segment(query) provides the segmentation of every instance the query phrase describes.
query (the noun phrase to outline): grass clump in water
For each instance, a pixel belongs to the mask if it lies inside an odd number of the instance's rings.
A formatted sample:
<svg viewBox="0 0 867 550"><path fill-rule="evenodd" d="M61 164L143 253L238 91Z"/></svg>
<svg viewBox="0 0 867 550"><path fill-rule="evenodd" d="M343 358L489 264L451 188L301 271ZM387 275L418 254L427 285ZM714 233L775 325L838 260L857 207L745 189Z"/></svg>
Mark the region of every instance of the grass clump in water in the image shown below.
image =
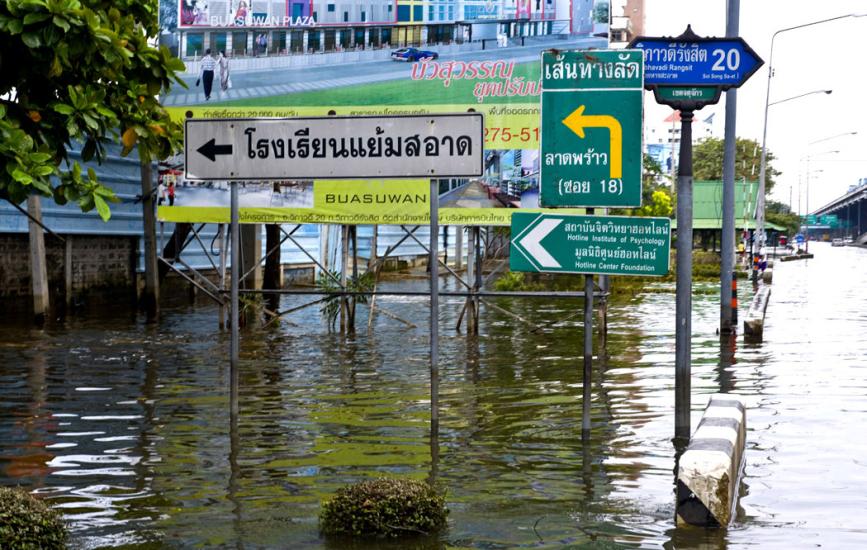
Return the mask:
<svg viewBox="0 0 867 550"><path fill-rule="evenodd" d="M320 531L326 535L346 535L366 537L395 537L413 534L428 535L440 530L445 526L448 513L444 496L426 483L412 480L389 478L378 478L339 489L333 499L324 503L320 516Z"/></svg>
<svg viewBox="0 0 867 550"><path fill-rule="evenodd" d="M21 550L38 549L43 550L64 549L68 534L67 529L61 518L60 514L24 490L0 487L0 548L11 550Z"/></svg>

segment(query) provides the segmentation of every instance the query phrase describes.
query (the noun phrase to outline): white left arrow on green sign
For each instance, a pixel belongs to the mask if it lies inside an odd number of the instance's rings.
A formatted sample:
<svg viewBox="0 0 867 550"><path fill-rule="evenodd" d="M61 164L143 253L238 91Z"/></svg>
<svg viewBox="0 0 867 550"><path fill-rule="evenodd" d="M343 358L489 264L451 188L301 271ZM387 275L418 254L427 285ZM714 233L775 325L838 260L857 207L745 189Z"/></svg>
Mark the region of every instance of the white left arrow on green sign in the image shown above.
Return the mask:
<svg viewBox="0 0 867 550"><path fill-rule="evenodd" d="M524 252L532 257L527 260L534 261L544 268L559 268L563 266L541 245L541 240L551 233L555 228L563 222L563 219L547 218L543 218L537 225L533 226L527 235L523 237L519 236L518 241Z"/></svg>

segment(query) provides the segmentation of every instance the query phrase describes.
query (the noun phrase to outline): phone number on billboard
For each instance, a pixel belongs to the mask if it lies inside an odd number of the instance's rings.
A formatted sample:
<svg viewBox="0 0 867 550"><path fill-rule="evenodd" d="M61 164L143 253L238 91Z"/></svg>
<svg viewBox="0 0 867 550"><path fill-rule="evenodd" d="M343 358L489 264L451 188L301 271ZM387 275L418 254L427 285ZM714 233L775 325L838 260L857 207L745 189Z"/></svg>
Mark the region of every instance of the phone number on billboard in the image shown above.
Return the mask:
<svg viewBox="0 0 867 550"><path fill-rule="evenodd" d="M538 142L540 134L539 127L530 128L530 127L517 128L503 127L485 127L485 142L489 143L497 141L506 143L513 142Z"/></svg>

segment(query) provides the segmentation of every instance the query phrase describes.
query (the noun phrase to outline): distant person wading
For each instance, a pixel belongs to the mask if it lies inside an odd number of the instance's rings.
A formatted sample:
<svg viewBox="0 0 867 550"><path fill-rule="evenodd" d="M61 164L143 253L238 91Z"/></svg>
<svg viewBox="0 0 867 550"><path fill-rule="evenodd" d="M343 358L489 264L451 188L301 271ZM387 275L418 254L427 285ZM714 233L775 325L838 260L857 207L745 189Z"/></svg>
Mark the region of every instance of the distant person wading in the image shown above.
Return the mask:
<svg viewBox="0 0 867 550"><path fill-rule="evenodd" d="M211 50L206 48L205 55L201 61L201 69L200 78L195 82L198 87L200 80L203 85L205 97L206 101L210 99L214 78L214 74L217 62L211 55Z"/></svg>

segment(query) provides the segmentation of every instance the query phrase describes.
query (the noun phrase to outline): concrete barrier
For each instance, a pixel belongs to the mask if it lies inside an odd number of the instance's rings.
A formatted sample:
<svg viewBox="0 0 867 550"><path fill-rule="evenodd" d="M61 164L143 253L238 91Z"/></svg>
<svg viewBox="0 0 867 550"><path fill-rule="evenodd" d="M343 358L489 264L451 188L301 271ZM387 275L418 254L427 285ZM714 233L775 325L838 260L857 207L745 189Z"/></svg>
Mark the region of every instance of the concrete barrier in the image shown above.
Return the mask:
<svg viewBox="0 0 867 550"><path fill-rule="evenodd" d="M744 339L748 342L761 342L763 338L763 325L771 291L771 287L763 284L758 287L744 320Z"/></svg>
<svg viewBox="0 0 867 550"><path fill-rule="evenodd" d="M679 525L685 524L709 527L727 527L732 520L743 460L746 435L746 422L745 405L738 396L727 394L716 394L711 396L700 423L678 464L676 517Z"/></svg>
<svg viewBox="0 0 867 550"><path fill-rule="evenodd" d="M781 257L779 261L786 262L793 261L795 260L810 259L815 256L811 253L804 253L800 254L795 254Z"/></svg>
<svg viewBox="0 0 867 550"><path fill-rule="evenodd" d="M773 269L767 268L762 274L762 280L764 284L768 284L768 285L772 284L773 276Z"/></svg>

